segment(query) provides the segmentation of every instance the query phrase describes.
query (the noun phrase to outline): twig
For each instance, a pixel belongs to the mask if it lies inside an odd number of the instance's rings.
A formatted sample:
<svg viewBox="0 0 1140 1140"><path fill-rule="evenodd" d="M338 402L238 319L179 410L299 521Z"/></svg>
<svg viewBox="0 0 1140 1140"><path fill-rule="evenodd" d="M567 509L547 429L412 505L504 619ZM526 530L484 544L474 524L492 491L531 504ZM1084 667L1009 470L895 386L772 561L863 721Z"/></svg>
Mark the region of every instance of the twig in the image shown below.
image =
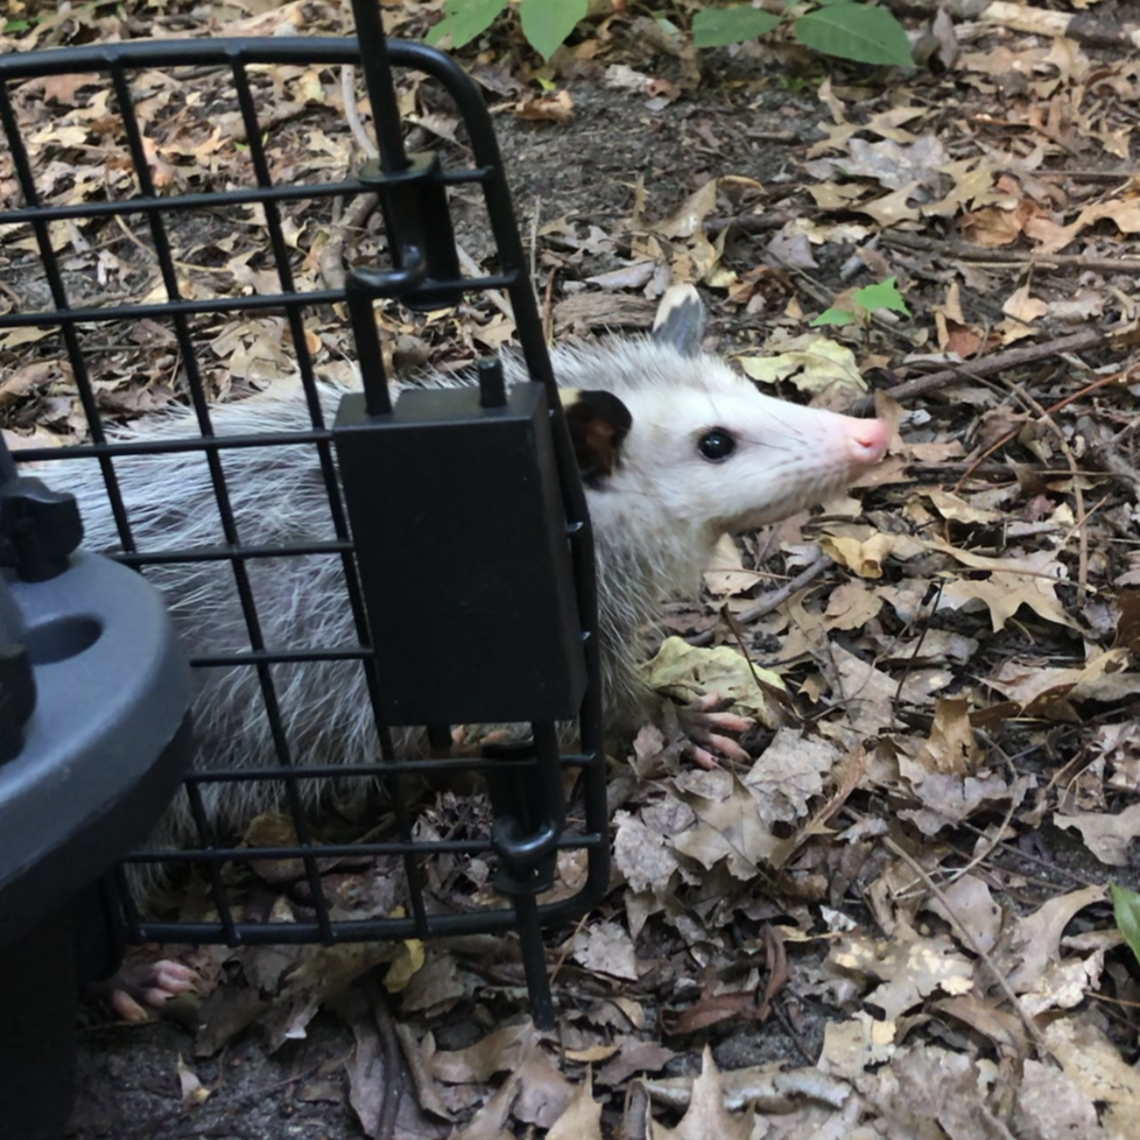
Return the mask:
<svg viewBox="0 0 1140 1140"><path fill-rule="evenodd" d="M1077 506L1076 516L1078 520L1086 520L1086 515L1083 494L1077 474L1079 467L1063 432L1051 414L1051 410L1046 410L1017 382L1001 378L1001 382L1005 384L1037 415L1039 422L1044 422L1055 435L1059 446L1069 465L1074 498ZM1083 595L1088 592L1088 538L1087 527L1081 523L1078 527L1079 546L1078 551L1078 586Z"/></svg>
<svg viewBox="0 0 1140 1140"><path fill-rule="evenodd" d="M832 561L827 555L821 553L813 562L795 577L777 589L756 600L754 604L737 615L736 621L742 625L753 621L775 610L796 593L803 589L823 573Z"/></svg>
<svg viewBox="0 0 1140 1140"><path fill-rule="evenodd" d="M1140 258L1114 257L1099 257L1084 255L1040 254L1030 251L995 249L909 235L886 232L879 236L885 245L895 248L914 251L928 251L946 255L947 259L994 265L1008 265L1014 267L1039 266L1049 268L1070 268L1104 270L1116 272L1140 272ZM1123 183L1127 181L1127 175L1113 176Z"/></svg>
<svg viewBox="0 0 1140 1140"><path fill-rule="evenodd" d="M943 584L940 580L936 588L936 593L929 606L922 609L929 611L925 615L925 620L919 636L900 675L892 701L892 712L897 716L899 703L904 685L911 674L912 667L917 659L923 644L931 628L930 621L933 615L937 613L943 592Z"/></svg>
<svg viewBox="0 0 1140 1140"><path fill-rule="evenodd" d="M711 236L715 236L727 229L734 228L745 234L755 234L780 229L794 216L788 211L779 211L781 212L758 214L753 213L728 217L712 218L705 221L704 228L706 233Z"/></svg>
<svg viewBox="0 0 1140 1140"><path fill-rule="evenodd" d="M902 403L945 385L959 382L964 379L984 376L1065 353L1078 351L1100 345L1116 345L1135 335L1136 327L1132 321L1114 326L1106 330L1089 329L1044 343L1009 350L976 360L967 361L954 367L916 377L886 390L886 395ZM866 396L855 402L850 414L864 415L874 410L874 396Z"/></svg>
<svg viewBox="0 0 1140 1140"><path fill-rule="evenodd" d="M1080 538L1079 559L1079 583L1082 591L1087 591L1087 531L1085 524L1088 516L1085 511L1083 497L1078 478L1080 469L1063 433L1051 416L1076 400L1102 387L1128 379L1139 368L1140 364L1133 364L1127 368L1085 386L1045 409L1019 385L1012 381L1005 381L1039 417L1048 424L1057 436L1061 448L1069 465L1069 473L1073 480L1073 489L1077 507L1077 523ZM998 440L965 471L954 488L956 494L977 466L997 450L1015 438L1017 434L1016 430L1007 433Z"/></svg>
<svg viewBox="0 0 1140 1140"><path fill-rule="evenodd" d="M399 1104L406 1091L405 1069L402 1063L403 1056L385 993L374 977L369 977L365 990L372 1008L381 1041L384 1069L383 1078L384 1086L381 1105L373 1135L374 1140L391 1140L395 1135Z"/></svg>
<svg viewBox="0 0 1140 1140"><path fill-rule="evenodd" d="M379 158L379 151L364 129L356 107L355 96L355 69L353 65L344 65L341 70L341 89L345 118L354 137L365 154L371 159Z"/></svg>
<svg viewBox="0 0 1140 1140"><path fill-rule="evenodd" d="M501 290L493 289L485 289L484 293L507 318L513 321L514 317L513 310L507 297ZM462 268L473 277L478 277L482 275L482 269L468 253L456 243L456 248Z"/></svg>
<svg viewBox="0 0 1140 1140"><path fill-rule="evenodd" d="M529 251L529 281L537 282L537 239L538 239L542 200L540 195L536 195L533 215L531 219Z"/></svg>
<svg viewBox="0 0 1140 1140"><path fill-rule="evenodd" d="M319 265L321 279L329 290L343 288L346 276L344 250L349 233L361 230L379 203L379 196L373 192L356 198L351 207L336 226L330 230L329 238L320 254Z"/></svg>
<svg viewBox="0 0 1140 1140"><path fill-rule="evenodd" d="M979 835L987 843L971 857L967 858L963 865L948 874L945 879L946 885L952 885L981 864L996 850L1002 845L1002 837L1012 821L1014 813L1023 800L1016 798L1011 794L1007 811L999 826L994 830L992 838L979 831ZM1016 777L1017 773L1012 761L989 735L981 730L977 730L979 735L988 747L1000 754L1007 764L1011 777ZM906 891L900 891L898 897L903 898L909 897Z"/></svg>

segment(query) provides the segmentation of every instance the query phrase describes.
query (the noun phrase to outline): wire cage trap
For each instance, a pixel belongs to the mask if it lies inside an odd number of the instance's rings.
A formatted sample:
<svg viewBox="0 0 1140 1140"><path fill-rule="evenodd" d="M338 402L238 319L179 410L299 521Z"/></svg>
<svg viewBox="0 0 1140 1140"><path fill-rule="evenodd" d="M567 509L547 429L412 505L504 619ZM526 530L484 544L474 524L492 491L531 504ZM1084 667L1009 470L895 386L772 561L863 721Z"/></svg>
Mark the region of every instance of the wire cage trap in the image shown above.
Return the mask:
<svg viewBox="0 0 1140 1140"><path fill-rule="evenodd" d="M153 918L118 875L128 940L236 944L364 941L517 930L535 1017L553 1016L540 933L591 908L607 886L608 862L593 550L585 499L558 399L493 129L478 88L449 57L418 44L385 41L375 4L356 0L357 37L133 42L0 56L0 117L9 147L0 165L0 249L11 303L0 314L0 368L41 392L23 406L79 443L47 447L27 414L4 425L27 437L15 455L57 490L69 490L69 472L97 471L121 560L165 586L182 574L226 592L227 633L212 629L192 590L177 612L200 683L196 716L210 718L211 678L240 678L267 754L197 767L178 794L197 841L138 852L136 866L198 867L215 904L192 917ZM508 294L530 382L505 391L496 365L481 364L479 387L405 394L393 410L375 310L380 301L433 312L490 289ZM361 69L381 156L341 179L299 178L297 152L274 147L303 84L332 86L341 68ZM390 64L440 84L463 120L471 162L446 169L437 155L406 155ZM312 271L336 207L376 193L388 251L361 259L334 285ZM495 270L481 276L460 272L448 196L477 187L496 249ZM155 435L135 438L114 429L115 413L172 387L187 410ZM268 867L289 886L295 905L287 922L250 914L233 885ZM305 809L315 801L362 804L382 810L364 839L315 829ZM470 755L444 755L453 724L526 721L531 732ZM261 417L264 393L217 408L218 388L249 386L240 359L285 376L271 406L290 409L284 420ZM242 835L217 831L217 803L272 805L288 822ZM488 795L453 799L449 818L419 788L456 772L482 776ZM330 329L347 330L364 389L334 403L329 395L352 368L328 350ZM307 732L291 709L301 679L339 714ZM308 606L336 606L341 639L306 641ZM303 527L273 527L302 485L323 510ZM346 903L342 872L368 866L386 890ZM551 894L559 852L581 852L582 876ZM194 170L180 170L163 143L177 133L196 138ZM140 512L131 495L147 485L171 488L162 510ZM555 722L578 720L577 751L560 754ZM241 233L245 253L235 266L210 263ZM409 744L403 725L421 725L432 745L426 756ZM42 139L45 91L56 107L49 142ZM192 96L176 107L167 97L174 79ZM124 383L124 369L149 379L140 390ZM567 820L568 771L579 773ZM345 739L368 742L364 752L336 748ZM310 147L328 140L319 128L305 138ZM538 472L537 493L519 464ZM290 612L270 612L287 595Z"/></svg>

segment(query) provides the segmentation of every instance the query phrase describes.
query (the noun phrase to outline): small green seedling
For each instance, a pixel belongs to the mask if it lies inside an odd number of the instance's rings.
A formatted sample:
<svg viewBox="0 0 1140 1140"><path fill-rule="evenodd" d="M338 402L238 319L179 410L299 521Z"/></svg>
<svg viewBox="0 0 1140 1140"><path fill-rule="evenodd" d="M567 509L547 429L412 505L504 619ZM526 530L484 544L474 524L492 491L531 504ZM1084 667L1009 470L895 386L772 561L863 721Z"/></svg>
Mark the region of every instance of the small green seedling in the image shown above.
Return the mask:
<svg viewBox="0 0 1140 1140"><path fill-rule="evenodd" d="M1111 883L1110 887L1113 903L1115 921L1120 931L1136 958L1140 963L1140 895L1126 888Z"/></svg>
<svg viewBox="0 0 1140 1140"><path fill-rule="evenodd" d="M910 316L910 312L897 286L897 278L893 276L884 281L858 289L847 296L844 304L833 306L810 322L810 327L829 326L845 326L855 323L866 324L877 309L888 309Z"/></svg>

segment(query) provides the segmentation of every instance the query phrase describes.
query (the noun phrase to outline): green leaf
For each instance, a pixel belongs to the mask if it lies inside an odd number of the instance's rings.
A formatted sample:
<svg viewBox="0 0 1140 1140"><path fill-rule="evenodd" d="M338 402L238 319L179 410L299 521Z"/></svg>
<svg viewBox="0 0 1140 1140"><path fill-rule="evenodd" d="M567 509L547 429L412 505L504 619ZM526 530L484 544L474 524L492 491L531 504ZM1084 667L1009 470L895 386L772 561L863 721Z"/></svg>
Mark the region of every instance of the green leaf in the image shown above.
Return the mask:
<svg viewBox="0 0 1140 1140"><path fill-rule="evenodd" d="M585 18L588 13L588 0L520 0L519 9L523 33L530 44L547 60L567 39L579 21Z"/></svg>
<svg viewBox="0 0 1140 1140"><path fill-rule="evenodd" d="M430 30L425 38L425 42L434 47L445 35L451 35L452 49L460 49L490 27L505 5L504 0L447 0L444 19Z"/></svg>
<svg viewBox="0 0 1140 1140"><path fill-rule="evenodd" d="M809 327L832 326L844 326L856 323L858 319L856 315L848 311L834 307L827 310L815 318L809 323Z"/></svg>
<svg viewBox="0 0 1140 1140"><path fill-rule="evenodd" d="M843 3L825 7L801 17L794 25L794 36L802 44L821 53L867 64L914 66L911 50L905 31L893 15L885 10L854 3Z"/></svg>
<svg viewBox="0 0 1140 1140"><path fill-rule="evenodd" d="M695 46L699 48L725 46L746 41L769 32L780 24L781 17L746 6L728 8L704 8L693 18L692 31Z"/></svg>
<svg viewBox="0 0 1140 1140"><path fill-rule="evenodd" d="M888 309L910 315L910 311L897 287L897 277L893 276L884 281L861 288L852 294L852 299L870 313L880 309Z"/></svg>
<svg viewBox="0 0 1140 1140"><path fill-rule="evenodd" d="M1140 962L1140 896L1132 891L1112 883L1110 887L1113 901L1115 921L1121 933L1136 957Z"/></svg>

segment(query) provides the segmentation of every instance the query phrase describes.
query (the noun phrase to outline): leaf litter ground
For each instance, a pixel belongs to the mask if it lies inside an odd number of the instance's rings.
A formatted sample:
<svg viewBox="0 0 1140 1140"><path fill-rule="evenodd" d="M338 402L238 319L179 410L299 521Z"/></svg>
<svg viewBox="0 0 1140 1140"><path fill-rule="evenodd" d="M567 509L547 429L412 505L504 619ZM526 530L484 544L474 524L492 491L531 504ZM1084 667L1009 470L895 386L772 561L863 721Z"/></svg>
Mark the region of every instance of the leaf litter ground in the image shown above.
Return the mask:
<svg viewBox="0 0 1140 1140"><path fill-rule="evenodd" d="M1107 35L1047 35L1044 12L992 4L970 22L935 19L925 37L934 72L869 76L834 65L828 78L790 46L692 55L634 8L615 4L558 58L553 89L541 91L514 32L498 26L483 55L465 57L488 92L552 336L643 330L669 281L696 281L712 309L709 342L771 391L841 407L876 402L899 428L887 463L842 502L724 546L702 606L676 606L654 679L682 699L716 688L757 720L748 763L698 771L669 732L648 726L612 760L614 885L603 908L547 940L561 1026L546 1038L527 1022L520 969L507 939L368 947L185 951L204 979L196 1039L171 1021L140 1028L94 1023L83 1034L77 1135L348 1136L427 1136L676 1137L1113 1137L1137 1135L1136 963L1114 925L1106 882L1136 887L1131 847L1140 825L1140 582L1134 281L1140 258L1133 113L1140 69ZM142 106L158 183L171 193L240 172L233 101L215 76L148 74ZM56 12L0 47L18 49L149 34L342 34L346 16L334 2L202 15L159 4ZM99 141L104 112L65 77L13 93L51 204L86 196L127 175ZM336 74L296 69L267 88L276 170L344 172L360 160ZM0 338L0 418L13 443L80 440L85 430L56 347L32 330ZM103 414L124 420L162 408L178 394L177 347L162 325L145 323L95 354ZM185 288L240 295L272 281L252 216L203 215L175 232ZM395 363L459 365L510 340L510 314L492 298L424 320L381 314ZM225 400L291 380L294 362L275 318L238 318L209 330L211 392ZM148 295L155 268L136 232L119 227L65 236L72 301ZM374 220L321 215L312 202L289 221L300 289L334 281L339 266L382 249ZM812 329L810 320L866 284L896 277L912 315L880 312L845 328ZM416 142L463 154L462 129L428 83L401 89ZM43 305L26 233L0 234L5 305ZM451 835L479 801L447 790L425 803L420 834ZM488 890L488 867L459 860L440 871L435 891L467 900ZM309 346L331 376L350 352L343 315L330 312ZM481 266L491 250L473 197L456 198L463 254ZM419 35L439 3L407 4L385 14L395 31ZM1103 27L1128 29L1103 3Z"/></svg>

